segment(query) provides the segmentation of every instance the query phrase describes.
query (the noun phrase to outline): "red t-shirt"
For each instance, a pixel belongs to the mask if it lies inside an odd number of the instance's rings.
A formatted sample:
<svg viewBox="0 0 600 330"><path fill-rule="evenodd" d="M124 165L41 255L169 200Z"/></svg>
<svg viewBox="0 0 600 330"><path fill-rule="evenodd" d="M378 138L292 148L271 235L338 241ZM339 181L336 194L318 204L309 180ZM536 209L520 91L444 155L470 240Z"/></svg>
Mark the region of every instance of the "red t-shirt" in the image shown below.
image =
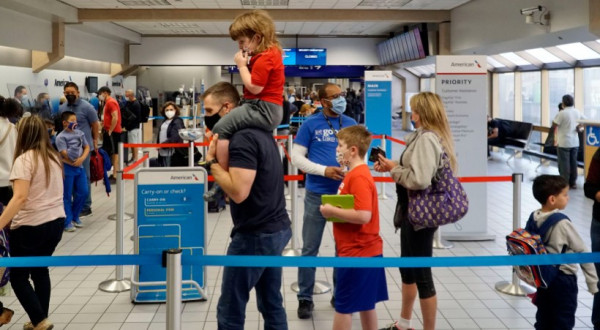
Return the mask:
<svg viewBox="0 0 600 330"><path fill-rule="evenodd" d="M379 234L380 230L379 221L378 201L377 190L373 178L367 165L363 163L348 172L338 190L338 194L349 194L354 195L354 210L372 211L370 222L362 225L347 223L334 223L334 237L336 244L336 249L339 256L349 256L371 257L381 255L383 250L383 241Z"/></svg>
<svg viewBox="0 0 600 330"><path fill-rule="evenodd" d="M256 99L281 105L283 104L283 91L285 80L284 68L282 55L278 48L272 47L264 51L251 57L248 67L251 74L251 81L253 85L262 86L263 90L258 94L251 94L244 86L244 99Z"/></svg>
<svg viewBox="0 0 600 330"><path fill-rule="evenodd" d="M110 97L105 100L106 101L103 112L104 112L103 117L103 127L107 132L110 129L112 120L112 113L116 112L118 119L117 124L113 132L122 133L121 122L121 118L120 107L117 101L114 98Z"/></svg>

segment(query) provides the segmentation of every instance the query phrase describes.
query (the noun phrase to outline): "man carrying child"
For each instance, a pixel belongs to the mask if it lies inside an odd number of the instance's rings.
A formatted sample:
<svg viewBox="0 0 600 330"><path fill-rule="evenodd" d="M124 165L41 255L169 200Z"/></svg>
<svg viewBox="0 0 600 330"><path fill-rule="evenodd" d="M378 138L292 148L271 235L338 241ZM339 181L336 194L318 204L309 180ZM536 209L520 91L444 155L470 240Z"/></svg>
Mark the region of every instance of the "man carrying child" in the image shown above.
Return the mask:
<svg viewBox="0 0 600 330"><path fill-rule="evenodd" d="M61 156L64 166L64 182L63 199L66 216L64 231L71 232L75 231L75 227L82 227L83 225L79 215L88 196L89 192L87 184L87 178L83 163L91 149L85 137L83 132L77 129L77 118L75 113L71 111L64 111L61 115L63 130L56 138L56 146Z"/></svg>

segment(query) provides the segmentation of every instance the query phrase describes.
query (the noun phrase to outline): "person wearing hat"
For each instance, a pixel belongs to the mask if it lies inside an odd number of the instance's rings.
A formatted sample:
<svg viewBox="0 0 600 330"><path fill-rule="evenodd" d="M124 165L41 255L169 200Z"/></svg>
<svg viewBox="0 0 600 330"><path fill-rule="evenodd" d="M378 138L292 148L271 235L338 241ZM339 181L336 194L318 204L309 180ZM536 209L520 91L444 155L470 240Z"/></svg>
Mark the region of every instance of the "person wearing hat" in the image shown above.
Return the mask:
<svg viewBox="0 0 600 330"><path fill-rule="evenodd" d="M118 154L118 144L121 140L121 131L122 133L120 106L116 99L111 96L111 91L109 87L103 85L97 92L98 99L104 104L103 111L103 140L102 147L112 159L113 171L110 179L111 183L115 183L115 174L119 171Z"/></svg>

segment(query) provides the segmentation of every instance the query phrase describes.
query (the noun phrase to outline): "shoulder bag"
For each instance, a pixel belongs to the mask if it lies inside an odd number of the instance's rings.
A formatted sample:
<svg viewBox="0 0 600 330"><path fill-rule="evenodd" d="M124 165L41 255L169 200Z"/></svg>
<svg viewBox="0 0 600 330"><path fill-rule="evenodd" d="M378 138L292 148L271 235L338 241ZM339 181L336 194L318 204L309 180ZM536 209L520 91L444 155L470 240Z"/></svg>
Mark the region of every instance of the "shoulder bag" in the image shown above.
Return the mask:
<svg viewBox="0 0 600 330"><path fill-rule="evenodd" d="M461 184L453 174L447 154L444 152L442 156L443 165L433 180L431 185L425 189L421 190L409 190L408 215L409 222L414 226L415 230L426 228L432 228L447 224L456 222L465 216L468 210L468 198Z"/></svg>

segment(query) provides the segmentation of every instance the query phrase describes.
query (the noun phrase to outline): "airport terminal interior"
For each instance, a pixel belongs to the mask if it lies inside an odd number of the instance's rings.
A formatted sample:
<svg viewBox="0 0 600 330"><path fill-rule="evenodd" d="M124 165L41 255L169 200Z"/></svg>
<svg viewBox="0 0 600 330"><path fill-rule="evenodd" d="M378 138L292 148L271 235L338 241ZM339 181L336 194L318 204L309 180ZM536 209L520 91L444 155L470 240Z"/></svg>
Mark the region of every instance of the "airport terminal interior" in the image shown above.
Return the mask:
<svg viewBox="0 0 600 330"><path fill-rule="evenodd" d="M593 133L600 134L600 0L98 0L0 0L0 96L17 97L15 90L22 85L29 95L31 112L37 96L48 93L50 112L57 112L65 83L78 83L82 100L98 105L97 89L107 85L119 99L129 90L154 110L148 122L141 125L142 143L155 143L162 118L158 110L169 100L180 105L188 127L202 126L203 107L200 96L209 86L221 81L232 82L241 92L243 84L233 58L239 44L229 37L229 26L236 16L252 9L264 9L272 16L285 56L285 98L293 90L306 103L316 102L310 96L326 83L336 83L357 106L349 114L375 134L385 134L401 141L411 130L409 99L418 92L438 92L445 101L458 150L459 176L498 177L522 173L520 222L524 223L531 212L539 207L531 192L532 180L539 174L558 174L556 154L549 154L551 127L564 94L572 95L575 107L586 117L586 131L582 134L579 174L566 211L589 250L593 202L584 196L583 187L591 157L600 144ZM131 291L107 292L98 289L101 282L117 278L115 266L89 266L81 267L50 267L52 290L49 318L57 329L166 329L167 309L164 301L133 301ZM533 329L536 308L528 297L510 295L497 291L496 283L513 280L511 266L472 266L464 267L435 267L433 271L438 298L436 329ZM433 256L507 256L505 236L513 230L513 182L464 182L467 191L480 191L469 212L478 212L478 219L440 227L441 243L434 251ZM136 253L135 179L142 165L129 170L122 195L114 184L108 197L101 182L92 185L92 214L83 218L84 227L63 234L54 256L115 254L117 199L121 197L126 217L123 234L123 254ZM315 309L310 319L298 319L296 294L297 268L284 267L282 288L289 329L331 329L335 312L330 303L331 291L314 295ZM182 329L217 329L216 306L220 295L223 266L208 266L204 275L205 301L184 301L181 316ZM384 257L400 257L400 238L392 223L397 200L394 183L377 183ZM209 255L225 255L232 226L229 205L223 211L206 213L203 252ZM399 319L402 285L398 268L386 268L389 300L376 305L379 328ZM493 147L486 157L486 116L525 128L525 136L515 136L516 145ZM290 247L300 248L305 189L301 186L293 197L290 184L286 189L287 213L296 215ZM588 292L584 277L580 271L575 329L594 329L591 320L593 296ZM9 284L0 291L0 301L16 312L7 329L20 329L29 320ZM245 329L263 329L264 325L253 294L247 307ZM373 107L383 95L368 83L380 72L388 82L385 107ZM327 224L319 256L335 256L332 225ZM332 284L332 268L317 268L317 280ZM449 90L444 83L477 81L476 87ZM421 310L417 302L412 319L414 329L423 329ZM386 151L396 160L405 147L392 141ZM455 235L473 222L480 230L466 238ZM441 70L446 60L460 63L462 71ZM124 278L139 279L136 268L124 266ZM353 330L362 327L358 315L353 315ZM147 147L150 157L157 156L157 148Z"/></svg>

